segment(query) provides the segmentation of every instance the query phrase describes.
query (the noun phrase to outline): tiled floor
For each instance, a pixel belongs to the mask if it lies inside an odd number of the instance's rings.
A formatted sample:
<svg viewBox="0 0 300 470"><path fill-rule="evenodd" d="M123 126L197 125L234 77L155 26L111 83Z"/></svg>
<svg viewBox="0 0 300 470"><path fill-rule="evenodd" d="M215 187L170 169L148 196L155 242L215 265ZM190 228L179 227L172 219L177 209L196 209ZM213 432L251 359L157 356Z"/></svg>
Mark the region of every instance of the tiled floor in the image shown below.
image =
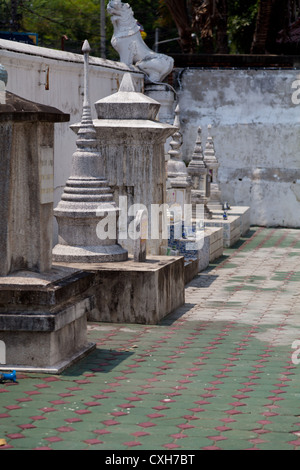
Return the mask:
<svg viewBox="0 0 300 470"><path fill-rule="evenodd" d="M256 228L204 272L200 273L186 288L186 304L156 326L103 324L89 324L89 338L98 344L94 352L59 376L36 374L18 374L18 383L0 384L0 449L109 450L142 450L175 451L215 449L229 450L299 450L300 444L300 343L293 343L300 339L300 230Z"/></svg>

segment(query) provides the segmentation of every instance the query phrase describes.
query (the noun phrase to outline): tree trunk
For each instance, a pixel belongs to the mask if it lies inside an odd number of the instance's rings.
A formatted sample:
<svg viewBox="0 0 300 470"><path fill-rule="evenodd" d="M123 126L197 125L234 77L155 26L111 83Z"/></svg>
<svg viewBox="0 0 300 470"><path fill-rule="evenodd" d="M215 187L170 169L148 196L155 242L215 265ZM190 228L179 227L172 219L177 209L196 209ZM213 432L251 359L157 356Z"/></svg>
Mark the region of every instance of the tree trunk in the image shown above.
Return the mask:
<svg viewBox="0 0 300 470"><path fill-rule="evenodd" d="M215 23L216 25L216 39L217 53L224 54L229 54L228 39L227 27L228 13L228 9L227 0L218 0L216 3Z"/></svg>
<svg viewBox="0 0 300 470"><path fill-rule="evenodd" d="M256 25L251 51L252 54L265 54L267 51L267 44L270 27L271 22L272 8L275 0L260 0L257 18Z"/></svg>
<svg viewBox="0 0 300 470"><path fill-rule="evenodd" d="M183 53L190 53L194 52L193 42L191 36L192 30L190 24L190 20L188 14L186 0L164 0L173 18L177 28L179 35L180 39L180 43Z"/></svg>

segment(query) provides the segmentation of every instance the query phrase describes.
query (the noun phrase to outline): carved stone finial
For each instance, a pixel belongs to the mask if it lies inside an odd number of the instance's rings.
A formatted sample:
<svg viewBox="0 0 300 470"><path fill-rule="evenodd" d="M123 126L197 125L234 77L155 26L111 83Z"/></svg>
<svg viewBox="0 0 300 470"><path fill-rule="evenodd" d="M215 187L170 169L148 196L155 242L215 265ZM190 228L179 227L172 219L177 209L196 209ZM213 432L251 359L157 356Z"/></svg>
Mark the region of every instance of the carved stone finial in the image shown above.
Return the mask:
<svg viewBox="0 0 300 470"><path fill-rule="evenodd" d="M177 187L186 188L190 187L191 183L191 180L188 174L187 168L182 158L182 154L181 150L182 144L182 135L180 129L180 110L179 105L177 105L175 111L174 125L177 129L173 135L170 144L171 149L168 152L170 158L167 163L167 170L168 182L173 188Z"/></svg>
<svg viewBox="0 0 300 470"><path fill-rule="evenodd" d="M215 148L211 131L212 127L210 124L208 127L208 134L205 151L204 152L204 161L209 170L211 178L210 193L210 199L208 205L210 209L216 208L217 209L222 207L221 198L221 194L218 183L218 169L220 165L216 157Z"/></svg>
<svg viewBox="0 0 300 470"><path fill-rule="evenodd" d="M189 169L190 169L194 168L199 170L203 168L203 171L207 172L206 166L204 162L204 159L202 145L202 130L200 126L199 125L197 132L197 136L193 154L192 153L192 158L189 164Z"/></svg>
<svg viewBox="0 0 300 470"><path fill-rule="evenodd" d="M212 135L211 134L212 125L208 125L208 133L205 150L204 153L204 161L208 168L211 170L219 167L219 163L216 157L214 144Z"/></svg>
<svg viewBox="0 0 300 470"><path fill-rule="evenodd" d="M201 138L202 130L200 126L199 126L197 131L197 135L193 155L188 167L188 172L192 180L192 188L191 193L192 209L193 217L196 217L197 212L196 209L197 204L204 205L204 218L208 219L212 219L212 214L207 205L209 199L210 193L210 178L208 175L208 169L204 161L202 146L202 136Z"/></svg>
<svg viewBox="0 0 300 470"><path fill-rule="evenodd" d="M179 119L180 112L179 105L177 105L175 111L174 125L177 129L175 133L173 134L172 139L170 143L171 148L168 153L169 154L171 159L174 159L180 161L182 160L182 154L181 150L182 142L182 135L180 131L180 117Z"/></svg>
<svg viewBox="0 0 300 470"><path fill-rule="evenodd" d="M132 74L130 73L125 73L123 76L119 89L119 92L137 92L136 86L135 85L133 81Z"/></svg>

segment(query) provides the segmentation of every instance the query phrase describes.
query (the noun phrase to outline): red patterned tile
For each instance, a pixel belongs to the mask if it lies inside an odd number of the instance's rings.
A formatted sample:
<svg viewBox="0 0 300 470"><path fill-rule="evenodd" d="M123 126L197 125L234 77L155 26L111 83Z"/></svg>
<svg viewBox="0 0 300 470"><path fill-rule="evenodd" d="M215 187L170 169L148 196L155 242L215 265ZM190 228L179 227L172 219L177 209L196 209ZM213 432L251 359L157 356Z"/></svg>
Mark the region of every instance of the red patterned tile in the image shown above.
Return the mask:
<svg viewBox="0 0 300 470"><path fill-rule="evenodd" d="M93 439L88 439L83 441L83 442L88 444L90 445L103 444L103 441L97 439L95 438L91 438Z"/></svg>
<svg viewBox="0 0 300 470"><path fill-rule="evenodd" d="M172 449L180 448L180 446L176 444L172 443L167 444L163 445L163 447L171 450Z"/></svg>
<svg viewBox="0 0 300 470"><path fill-rule="evenodd" d="M93 431L93 433L101 435L110 434L111 434L111 431L109 431L106 429L97 429Z"/></svg>
<svg viewBox="0 0 300 470"><path fill-rule="evenodd" d="M75 431L75 429L71 427L66 426L62 426L58 428L55 429L59 432L70 432Z"/></svg>
<svg viewBox="0 0 300 470"><path fill-rule="evenodd" d="M32 424L25 424L23 425L18 425L18 427L20 427L22 429L30 429L35 428L37 427Z"/></svg>
<svg viewBox="0 0 300 470"><path fill-rule="evenodd" d="M110 420L101 421L103 422L101 423L107 426L112 426L121 424L119 422L112 419Z"/></svg>
<svg viewBox="0 0 300 470"><path fill-rule="evenodd" d="M299 447L300 445L300 439L292 441L288 441L288 444L290 444L296 447Z"/></svg>
<svg viewBox="0 0 300 470"><path fill-rule="evenodd" d="M189 436L181 433L177 433L169 435L175 439L187 438Z"/></svg>
<svg viewBox="0 0 300 470"><path fill-rule="evenodd" d="M227 440L228 439L224 436L219 435L215 436L207 436L208 439L213 440L216 442L219 441L223 440Z"/></svg>
<svg viewBox="0 0 300 470"><path fill-rule="evenodd" d="M219 447L211 445L212 446L206 446L201 449L203 450L213 450L211 451L221 450Z"/></svg>
<svg viewBox="0 0 300 470"><path fill-rule="evenodd" d="M7 434L7 437L10 439L18 439L25 438L25 436L23 434L19 433L10 433L12 434Z"/></svg>
<svg viewBox="0 0 300 470"><path fill-rule="evenodd" d="M102 404L98 402L94 401L89 401L91 402L85 402L84 405L90 407L101 406Z"/></svg>
<svg viewBox="0 0 300 470"><path fill-rule="evenodd" d="M43 438L47 441L51 443L53 443L63 441L63 439L57 436L53 436L51 437Z"/></svg>
<svg viewBox="0 0 300 470"><path fill-rule="evenodd" d="M127 442L124 442L123 445L129 447L133 447L143 445L140 442L136 441L131 441Z"/></svg>
<svg viewBox="0 0 300 470"><path fill-rule="evenodd" d="M131 434L132 436L139 437L149 436L150 434L146 432L140 431L136 432L135 432Z"/></svg>
<svg viewBox="0 0 300 470"><path fill-rule="evenodd" d="M121 411L115 411L117 412L112 412L109 414L115 417L123 416L128 414L128 413Z"/></svg>
<svg viewBox="0 0 300 470"><path fill-rule="evenodd" d="M49 407L42 407L44 408L40 408L39 411L41 411L45 413L52 412L54 412L59 411L57 409Z"/></svg>
<svg viewBox="0 0 300 470"><path fill-rule="evenodd" d="M188 429L195 428L195 426L188 424L183 424L185 423L181 424L180 424L175 427L177 427L181 429Z"/></svg>
<svg viewBox="0 0 300 470"><path fill-rule="evenodd" d="M34 420L32 421L37 421L46 419L46 417L42 415L38 415L36 416L32 416L30 419Z"/></svg>
<svg viewBox="0 0 300 470"><path fill-rule="evenodd" d="M63 421L70 423L81 422L83 421L79 418L68 418Z"/></svg>
<svg viewBox="0 0 300 470"><path fill-rule="evenodd" d="M152 419L159 418L166 416L164 414L156 413L151 413L153 414L149 414L146 416Z"/></svg>
<svg viewBox="0 0 300 470"><path fill-rule="evenodd" d="M138 426L146 428L150 427L157 426L157 424L150 422L142 422L144 423L139 423Z"/></svg>

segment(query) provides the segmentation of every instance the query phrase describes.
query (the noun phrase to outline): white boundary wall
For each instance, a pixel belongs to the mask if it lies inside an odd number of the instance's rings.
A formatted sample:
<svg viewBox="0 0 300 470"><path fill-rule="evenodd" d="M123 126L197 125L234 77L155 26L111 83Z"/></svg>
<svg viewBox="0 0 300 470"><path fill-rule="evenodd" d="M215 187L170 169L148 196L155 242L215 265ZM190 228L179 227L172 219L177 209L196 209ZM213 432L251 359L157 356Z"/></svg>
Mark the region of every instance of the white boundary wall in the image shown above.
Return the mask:
<svg viewBox="0 0 300 470"><path fill-rule="evenodd" d="M181 87L179 94L181 129L183 133L183 158L190 161L196 139L198 126L202 127L204 149L207 132L207 125L211 123L217 157L220 163L219 174L219 181L223 199L234 205L245 205L251 207L251 223L255 225L300 227L300 70L268 69L252 69L244 70L191 68L180 71L179 75Z"/></svg>
<svg viewBox="0 0 300 470"><path fill-rule="evenodd" d="M70 128L71 123L80 122L82 110L84 78L83 55L49 49L0 39L0 62L6 69L8 73L7 90L29 100L58 108L62 112L70 114L70 123L55 123L54 176L54 208L59 201L66 181L70 175L72 155L76 148L76 136ZM139 91L143 91L144 81L144 75L135 67L128 67L124 64L95 57L90 55L90 100L94 119L96 115L93 104L100 99L110 95L118 90L123 74L128 71L132 72ZM54 220L54 244L56 244L57 236L57 224Z"/></svg>

